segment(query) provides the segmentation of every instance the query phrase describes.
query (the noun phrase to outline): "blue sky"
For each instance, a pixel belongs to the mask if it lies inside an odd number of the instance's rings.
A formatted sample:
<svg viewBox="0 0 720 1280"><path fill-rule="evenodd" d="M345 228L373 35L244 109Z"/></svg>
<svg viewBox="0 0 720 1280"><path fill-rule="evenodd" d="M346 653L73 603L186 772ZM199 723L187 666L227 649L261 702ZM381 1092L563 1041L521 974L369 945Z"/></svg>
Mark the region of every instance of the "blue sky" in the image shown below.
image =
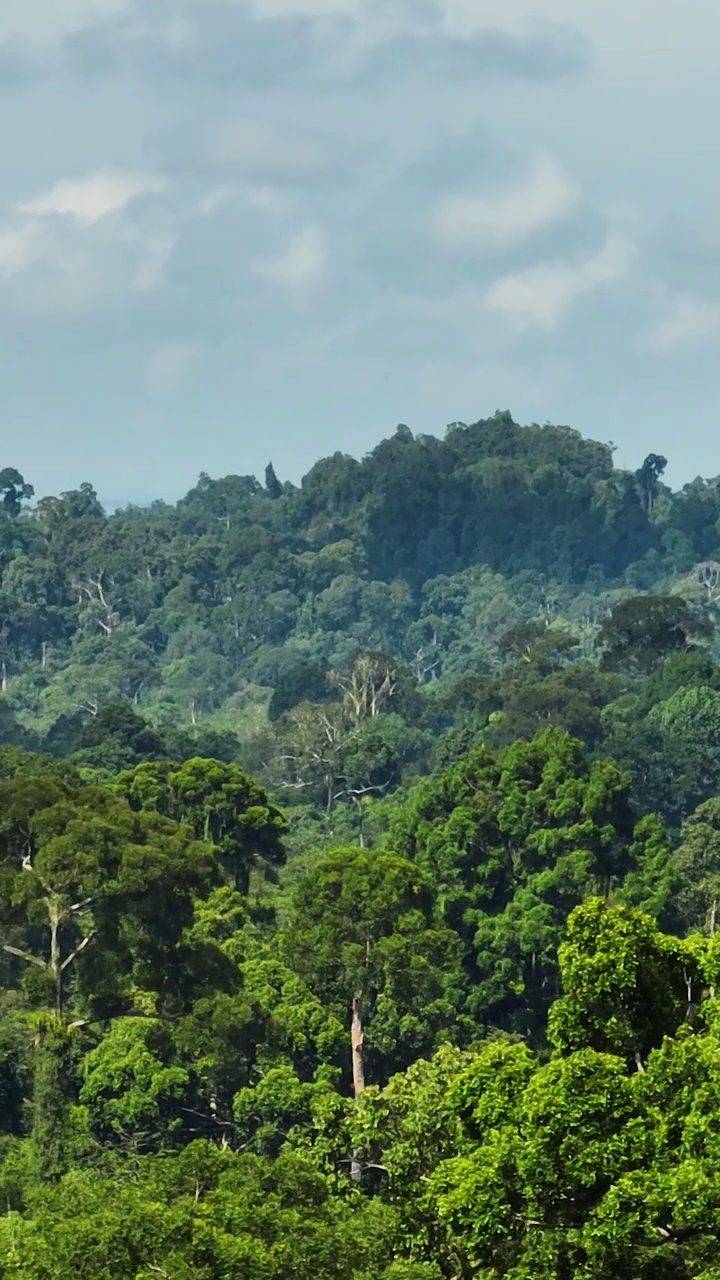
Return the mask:
<svg viewBox="0 0 720 1280"><path fill-rule="evenodd" d="M270 457L280 478L297 480L316 458L337 449L361 455L401 421L424 433L509 408L518 421L557 421L616 444L619 462L636 467L649 451L666 453L673 483L720 473L720 180L716 54L720 11L710 0L663 6L643 0L578 5L574 0L49 0L2 0L0 7L0 371L3 395L3 465L17 465L40 493L59 492L89 479L108 502L178 497L200 474L261 473Z"/></svg>

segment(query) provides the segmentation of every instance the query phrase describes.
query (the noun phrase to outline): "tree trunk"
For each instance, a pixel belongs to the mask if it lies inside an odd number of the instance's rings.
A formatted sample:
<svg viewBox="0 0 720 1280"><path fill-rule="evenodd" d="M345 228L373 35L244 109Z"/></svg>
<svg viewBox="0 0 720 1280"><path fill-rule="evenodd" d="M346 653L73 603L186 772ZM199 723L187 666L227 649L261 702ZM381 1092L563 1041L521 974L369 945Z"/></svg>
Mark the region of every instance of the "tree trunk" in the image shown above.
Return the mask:
<svg viewBox="0 0 720 1280"><path fill-rule="evenodd" d="M361 1011L362 991L357 990L353 997L352 1006L351 1040L352 1058L353 1087L356 1098L365 1088L363 1048L364 1040Z"/></svg>
<svg viewBox="0 0 720 1280"><path fill-rule="evenodd" d="M357 795L353 795L352 799L358 814L359 838L359 845L363 850L365 847L364 828L364 812L362 802L362 797Z"/></svg>
<svg viewBox="0 0 720 1280"><path fill-rule="evenodd" d="M30 1138L40 1178L44 1181L56 1181L66 1170L66 1147L69 1091L67 1076L67 1031L60 1023L47 1016L40 1027L35 1042L33 1070L32 1119Z"/></svg>
<svg viewBox="0 0 720 1280"><path fill-rule="evenodd" d="M354 994L352 1004L351 1041L353 1089L355 1098L358 1097L365 1087L364 1063L363 1048L364 1038L361 1007L362 997L362 990L357 990ZM357 1184L361 1183L362 1175L361 1152L357 1149L352 1152L351 1171L351 1178Z"/></svg>
<svg viewBox="0 0 720 1280"><path fill-rule="evenodd" d="M62 1014L62 988L63 968L61 959L59 934L60 922L60 915L56 902L50 901L48 905L51 938L50 961L49 965L55 988L55 1013L59 1019Z"/></svg>

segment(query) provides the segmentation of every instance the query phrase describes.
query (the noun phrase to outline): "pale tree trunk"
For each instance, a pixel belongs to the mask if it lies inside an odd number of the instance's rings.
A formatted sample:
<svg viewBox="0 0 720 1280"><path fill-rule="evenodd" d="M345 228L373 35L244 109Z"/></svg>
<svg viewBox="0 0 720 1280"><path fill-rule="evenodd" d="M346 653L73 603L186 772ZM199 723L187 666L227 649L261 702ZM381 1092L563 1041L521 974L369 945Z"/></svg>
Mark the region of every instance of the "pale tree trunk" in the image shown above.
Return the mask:
<svg viewBox="0 0 720 1280"><path fill-rule="evenodd" d="M362 1021L362 990L357 990L353 996L352 1007L351 1038L352 1070L354 1096L357 1098L365 1088L364 1059L363 1051L364 1037ZM351 1177L354 1182L360 1184L362 1177L361 1153L357 1149L352 1152L351 1171Z"/></svg>
<svg viewBox="0 0 720 1280"><path fill-rule="evenodd" d="M55 992L55 1012L59 1019L62 1014L62 989L63 969L60 948L59 932L60 924L60 915L57 902L52 900L48 903L51 940L50 961L49 968L54 982Z"/></svg>
<svg viewBox="0 0 720 1280"><path fill-rule="evenodd" d="M364 828L364 814L362 802L362 798L357 795L352 795L352 800L357 810L359 827L359 845L363 850L365 847Z"/></svg>
<svg viewBox="0 0 720 1280"><path fill-rule="evenodd" d="M0 943L0 950L39 968L50 978L54 989L54 1012L58 1019L63 1017L64 977L65 972L93 941L96 936L96 929L90 929L77 946L64 959L62 955L60 932L62 925L72 918L77 912L90 905L91 898L70 906L64 906L61 897L48 889L48 897L44 900L47 909L50 934L50 946L48 959L43 959L11 944ZM27 870L32 869L28 860Z"/></svg>

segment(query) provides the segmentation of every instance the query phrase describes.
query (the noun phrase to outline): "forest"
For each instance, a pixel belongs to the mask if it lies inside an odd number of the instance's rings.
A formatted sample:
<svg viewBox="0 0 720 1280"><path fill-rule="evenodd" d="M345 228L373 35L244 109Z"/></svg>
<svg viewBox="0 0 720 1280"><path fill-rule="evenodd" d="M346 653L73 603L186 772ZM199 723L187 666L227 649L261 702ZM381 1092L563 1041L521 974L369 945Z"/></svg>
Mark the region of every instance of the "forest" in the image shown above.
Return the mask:
<svg viewBox="0 0 720 1280"><path fill-rule="evenodd" d="M201 477L181 501L105 512L92 485L42 498L13 466L0 470L0 1280L720 1280L720 477L668 487L665 457L652 453L632 472L615 466L614 447L553 424L523 426L504 411L474 424L452 423L440 439L399 428L361 460L339 453L316 463L297 486L270 462L264 476Z"/></svg>

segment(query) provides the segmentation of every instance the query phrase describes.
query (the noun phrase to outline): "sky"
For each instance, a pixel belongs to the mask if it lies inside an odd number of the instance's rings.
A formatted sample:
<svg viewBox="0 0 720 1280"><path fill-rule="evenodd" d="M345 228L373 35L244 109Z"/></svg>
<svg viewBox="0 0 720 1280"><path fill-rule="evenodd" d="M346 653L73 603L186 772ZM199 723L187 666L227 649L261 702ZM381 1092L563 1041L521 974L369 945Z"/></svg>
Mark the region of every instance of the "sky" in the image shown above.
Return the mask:
<svg viewBox="0 0 720 1280"><path fill-rule="evenodd" d="M713 0L661 6L652 0L169 0L0 0L0 369L3 466L18 467L40 496L91 482L107 504L177 499L200 475L261 474L270 458L280 479L297 482L317 458L339 450L361 456L403 421L414 431L442 434L448 422L475 420L509 408L517 422L559 422L616 445L619 465L637 467L649 451L666 455L672 484L720 473L720 87L716 64L720 11Z"/></svg>

